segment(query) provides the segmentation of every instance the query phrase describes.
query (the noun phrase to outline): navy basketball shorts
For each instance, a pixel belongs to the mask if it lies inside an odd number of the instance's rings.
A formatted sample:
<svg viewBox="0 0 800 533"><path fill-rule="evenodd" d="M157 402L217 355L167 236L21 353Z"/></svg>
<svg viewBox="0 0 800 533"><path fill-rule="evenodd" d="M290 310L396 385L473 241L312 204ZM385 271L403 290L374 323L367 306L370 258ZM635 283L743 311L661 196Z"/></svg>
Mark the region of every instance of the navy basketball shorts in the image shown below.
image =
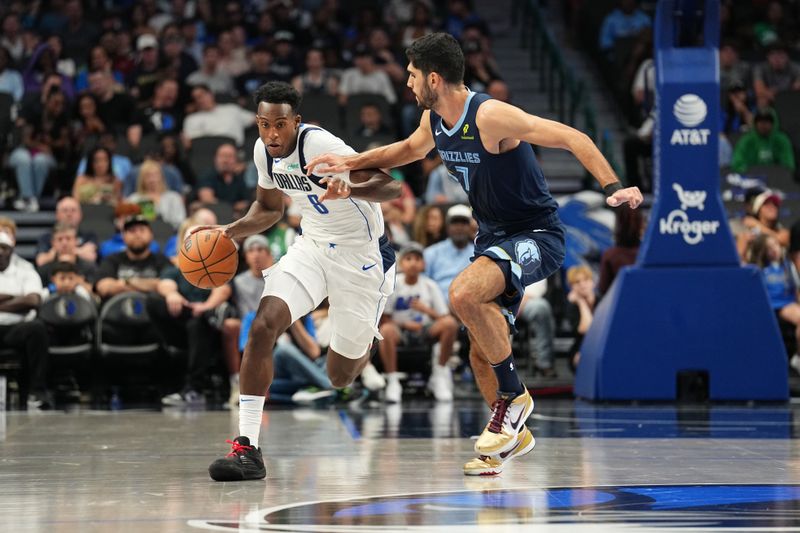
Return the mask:
<svg viewBox="0 0 800 533"><path fill-rule="evenodd" d="M476 246L473 261L480 256L485 256L496 262L503 272L506 284L504 292L496 300L512 328L526 287L538 281L545 279L561 267L565 257L565 229L561 224L544 229L527 230L508 235L499 236L489 233L479 232L476 241Z"/></svg>

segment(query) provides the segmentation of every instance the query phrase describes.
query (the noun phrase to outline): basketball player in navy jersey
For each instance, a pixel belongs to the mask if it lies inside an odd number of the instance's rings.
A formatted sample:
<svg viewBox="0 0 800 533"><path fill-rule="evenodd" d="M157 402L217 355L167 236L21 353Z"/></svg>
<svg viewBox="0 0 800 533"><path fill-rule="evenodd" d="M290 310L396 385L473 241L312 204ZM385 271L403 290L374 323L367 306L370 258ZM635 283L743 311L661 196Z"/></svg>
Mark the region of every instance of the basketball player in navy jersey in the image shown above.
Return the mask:
<svg viewBox="0 0 800 533"><path fill-rule="evenodd" d="M312 173L319 165L319 172L332 174L354 169L399 167L423 158L435 147L452 177L467 191L479 229L473 261L450 285L450 305L468 329L472 345L470 359L481 392L493 409L490 420L474 445L479 456L463 466L466 475L490 475L499 473L510 458L529 452L536 443L524 423L533 410L533 400L517 375L508 334L526 286L549 276L561 266L565 255L565 231L531 144L568 149L598 181L607 195L607 205L615 207L626 203L634 209L642 203L642 196L637 187L624 188L608 163L588 136L566 125L528 114L513 106L470 91L463 83L464 57L458 42L450 34L436 33L417 39L407 51L409 76L407 84L424 110L418 129L404 140L359 154L349 155L324 154L308 161L307 172ZM328 186L336 188L336 178L332 178Z"/></svg>

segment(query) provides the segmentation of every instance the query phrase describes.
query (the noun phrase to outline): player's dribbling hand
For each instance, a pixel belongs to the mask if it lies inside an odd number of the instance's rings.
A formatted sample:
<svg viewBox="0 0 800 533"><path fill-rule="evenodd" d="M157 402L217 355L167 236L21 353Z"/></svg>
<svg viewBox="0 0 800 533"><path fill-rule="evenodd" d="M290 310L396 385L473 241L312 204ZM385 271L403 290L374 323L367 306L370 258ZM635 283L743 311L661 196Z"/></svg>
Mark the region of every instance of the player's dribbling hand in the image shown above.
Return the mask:
<svg viewBox="0 0 800 533"><path fill-rule="evenodd" d="M606 199L607 204L612 207L618 207L626 203L628 204L630 208L635 209L643 202L643 197L638 187L630 187L628 188L620 189Z"/></svg>
<svg viewBox="0 0 800 533"><path fill-rule="evenodd" d="M320 180L320 184L325 184L327 187L325 193L320 198L320 202L323 202L327 200L344 199L349 198L352 193L351 189L348 183L340 178L327 177Z"/></svg>
<svg viewBox="0 0 800 533"><path fill-rule="evenodd" d="M186 235L187 237L191 235L200 231L207 230L218 230L222 231L225 236L229 238L234 239L229 229L229 225L196 225L188 228Z"/></svg>
<svg viewBox="0 0 800 533"><path fill-rule="evenodd" d="M309 160L305 168L307 175L315 174L318 176L332 175L347 171L352 170L348 159L344 156L328 153L313 158Z"/></svg>

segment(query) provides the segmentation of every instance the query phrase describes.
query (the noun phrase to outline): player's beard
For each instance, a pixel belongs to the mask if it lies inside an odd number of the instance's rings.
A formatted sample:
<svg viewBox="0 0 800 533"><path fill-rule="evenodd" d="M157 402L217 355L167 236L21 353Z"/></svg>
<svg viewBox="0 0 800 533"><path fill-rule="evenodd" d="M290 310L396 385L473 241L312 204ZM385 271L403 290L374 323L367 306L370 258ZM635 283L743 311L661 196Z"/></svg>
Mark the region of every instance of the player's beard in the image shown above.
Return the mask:
<svg viewBox="0 0 800 533"><path fill-rule="evenodd" d="M425 110L429 110L433 109L438 102L438 94L429 87L427 84L423 84L422 93L418 99L418 103L419 107Z"/></svg>

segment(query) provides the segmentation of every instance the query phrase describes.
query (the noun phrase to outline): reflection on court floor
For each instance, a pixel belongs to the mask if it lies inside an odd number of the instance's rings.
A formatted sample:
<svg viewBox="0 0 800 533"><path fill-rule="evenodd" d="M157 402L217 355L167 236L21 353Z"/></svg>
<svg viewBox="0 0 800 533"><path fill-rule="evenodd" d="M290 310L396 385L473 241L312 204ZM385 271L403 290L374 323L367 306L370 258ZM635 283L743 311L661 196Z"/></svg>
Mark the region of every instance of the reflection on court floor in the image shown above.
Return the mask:
<svg viewBox="0 0 800 533"><path fill-rule="evenodd" d="M472 446L486 419L486 406L474 400L442 405L417 399L400 406L346 406L317 409L268 409L263 415L262 444L269 474L264 482L214 483L207 475L209 461L228 450L225 440L237 432L236 412L191 410L42 413L0 413L0 531L186 531L211 530L355 533L432 532L501 532L734 531L757 530L800 531L800 441L797 437L800 408L794 404L753 406L607 405L540 399L528 424L538 439L534 452L510 463L500 476L489 478L464 477L461 466L475 455Z"/></svg>

